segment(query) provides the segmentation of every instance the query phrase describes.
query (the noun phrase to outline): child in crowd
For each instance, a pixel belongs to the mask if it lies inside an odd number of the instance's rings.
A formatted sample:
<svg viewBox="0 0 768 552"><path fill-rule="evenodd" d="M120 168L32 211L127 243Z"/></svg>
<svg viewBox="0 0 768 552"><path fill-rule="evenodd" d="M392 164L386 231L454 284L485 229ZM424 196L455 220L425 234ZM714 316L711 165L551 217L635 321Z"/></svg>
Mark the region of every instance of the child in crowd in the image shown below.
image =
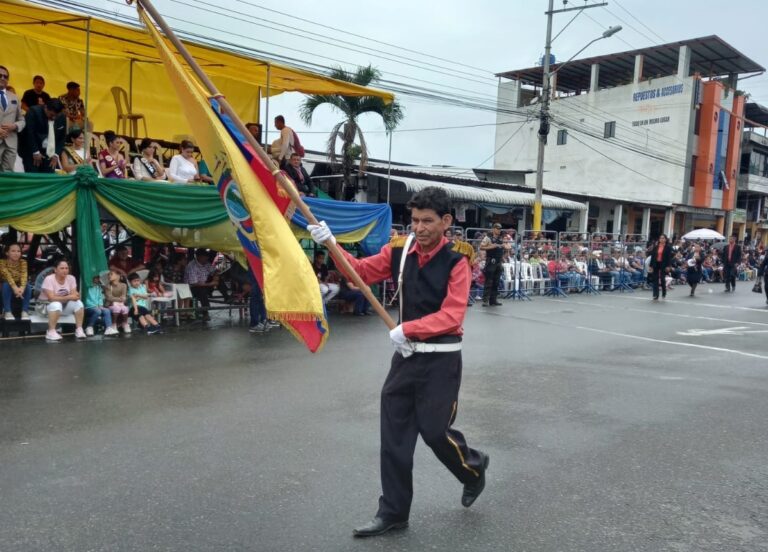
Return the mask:
<svg viewBox="0 0 768 552"><path fill-rule="evenodd" d="M29 320L29 312L28 314L32 291L32 287L28 285L28 276L27 263L22 257L21 245L17 243L12 243L7 247L6 254L6 259L0 260L0 279L2 291L3 308L5 312L4 316L6 320L14 320L11 307L12 299L15 297L22 300L22 305L21 320Z"/></svg>
<svg viewBox="0 0 768 552"><path fill-rule="evenodd" d="M145 329L148 335L154 334L160 332L161 328L150 312L149 305L149 295L146 287L142 284L140 276L135 273L131 273L128 277L129 284L128 293L131 305L131 316L136 321Z"/></svg>
<svg viewBox="0 0 768 552"><path fill-rule="evenodd" d="M166 290L161 280L161 271L153 270L149 272L146 281L147 289L151 297L173 297L173 292Z"/></svg>
<svg viewBox="0 0 768 552"><path fill-rule="evenodd" d="M108 276L108 283L104 290L105 294L106 304L112 315L112 327L116 329L118 325L122 325L123 331L126 334L131 333L131 327L127 317L129 310L126 304L127 296L127 287L125 283L121 282L121 276L117 270L111 269Z"/></svg>
<svg viewBox="0 0 768 552"><path fill-rule="evenodd" d="M109 308L104 307L105 298L103 289L98 275L93 277L92 285L87 288L85 300L86 317L87 321L85 330L86 336L90 337L94 335L94 325L102 318L105 328L104 335L109 336L118 335L118 330L112 324L112 314Z"/></svg>

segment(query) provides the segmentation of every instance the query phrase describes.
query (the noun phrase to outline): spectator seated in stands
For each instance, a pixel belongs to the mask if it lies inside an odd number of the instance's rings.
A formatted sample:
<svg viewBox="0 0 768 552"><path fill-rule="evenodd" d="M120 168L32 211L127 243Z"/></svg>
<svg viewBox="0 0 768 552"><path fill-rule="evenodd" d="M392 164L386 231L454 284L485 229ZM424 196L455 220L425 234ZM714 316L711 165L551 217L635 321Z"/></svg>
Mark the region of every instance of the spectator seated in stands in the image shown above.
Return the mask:
<svg viewBox="0 0 768 552"><path fill-rule="evenodd" d="M602 253L601 251L597 250L592 252L589 262L589 273L593 276L597 276L599 277L602 289L612 289L612 275L610 270L605 265L600 258Z"/></svg>
<svg viewBox="0 0 768 552"><path fill-rule="evenodd" d="M194 298L198 300L205 309L202 320L205 322L211 320L207 309L210 307L210 296L212 292L218 285L218 275L215 274L215 269L210 261L210 253L205 249L200 248L196 250L195 257L187 266L185 270L185 281L190 287L191 292Z"/></svg>
<svg viewBox="0 0 768 552"><path fill-rule="evenodd" d="M167 174L170 182L195 184L200 183L209 184L213 183L213 179L209 176L201 174L197 161L194 157L194 144L188 140L183 140L180 145L181 153L173 156L170 162Z"/></svg>
<svg viewBox="0 0 768 552"><path fill-rule="evenodd" d="M83 128L85 120L85 107L82 99L80 99L81 91L80 85L73 81L71 81L66 84L67 89L67 93L63 94L58 98L64 106L64 110L67 120L67 129L76 126Z"/></svg>
<svg viewBox="0 0 768 552"><path fill-rule="evenodd" d="M121 326L125 334L131 333L131 328L128 319L129 309L126 304L127 300L127 285L121 281L121 274L115 269L110 269L108 276L108 284L104 287L105 303L111 312L112 320L112 327L116 332L119 324Z"/></svg>
<svg viewBox="0 0 768 552"><path fill-rule="evenodd" d="M586 282L586 273L580 268L575 260L569 258L566 260L567 268L565 273L568 278L568 287L570 292L581 292L585 286Z"/></svg>
<svg viewBox="0 0 768 552"><path fill-rule="evenodd" d="M161 273L157 270L150 270L147 276L146 283L147 289L151 297L172 297L174 292L166 290L166 289L161 279Z"/></svg>
<svg viewBox="0 0 768 552"><path fill-rule="evenodd" d="M245 125L247 129L251 134L254 138L258 144L262 145L262 125L259 123L249 123Z"/></svg>
<svg viewBox="0 0 768 552"><path fill-rule="evenodd" d="M0 280L2 288L2 296L4 315L5 320L15 320L12 311L12 300L16 298L22 301L21 320L29 320L29 309L32 292L32 288L28 282L28 270L26 260L22 259L21 245L17 243L12 243L7 246L5 253L7 258L0 260Z"/></svg>
<svg viewBox="0 0 768 552"><path fill-rule="evenodd" d="M124 141L112 131L108 130L103 135L107 148L99 152L98 156L99 162L99 166L102 177L116 179L123 179L127 178L127 173L126 168L127 162L121 151Z"/></svg>
<svg viewBox="0 0 768 552"><path fill-rule="evenodd" d="M79 127L72 127L67 134L67 145L65 145L61 153L60 158L61 169L68 174L74 174L78 166L90 163L90 157L85 146L85 138L83 130Z"/></svg>
<svg viewBox="0 0 768 552"><path fill-rule="evenodd" d="M25 91L21 100L22 109L26 112L32 107L37 105L44 106L51 99L49 94L43 90L45 86L45 79L40 75L35 75L33 78L33 88Z"/></svg>
<svg viewBox="0 0 768 552"><path fill-rule="evenodd" d="M137 180L146 181L166 180L167 176L162 163L155 158L156 150L156 145L148 138L144 138L141 142L139 148L142 156L135 158L132 166L134 176Z"/></svg>
<svg viewBox="0 0 768 552"><path fill-rule="evenodd" d="M325 261L325 252L321 251L316 251L314 257L313 264L313 268L317 276L323 303L326 304L336 296L340 290L339 284L330 281L330 273Z"/></svg>
<svg viewBox="0 0 768 552"><path fill-rule="evenodd" d="M161 331L160 326L151 314L149 300L150 297L146 287L142 284L140 276L135 273L131 273L128 277L129 284L128 291L128 295L130 303L130 313L132 318L139 323L149 336Z"/></svg>
<svg viewBox="0 0 768 552"><path fill-rule="evenodd" d="M85 303L85 314L87 318L85 333L89 337L94 335L94 328L99 321L103 321L105 336L112 336L118 334L117 328L113 327L111 310L105 306L105 297L104 290L101 284L100 277L97 275L93 277L92 285L86 290Z"/></svg>
<svg viewBox="0 0 768 552"><path fill-rule="evenodd" d="M356 316L362 316L371 314L369 311L369 304L362 291L345 278L341 278L339 285L340 289L338 295L341 300L343 300L353 304L353 314Z"/></svg>
<svg viewBox="0 0 768 552"><path fill-rule="evenodd" d="M286 165L285 170L286 174L293 180L301 196L316 197L316 189L309 175L301 162L301 157L296 153L291 154L289 163Z"/></svg>
<svg viewBox="0 0 768 552"><path fill-rule="evenodd" d="M120 245L115 248L115 253L109 261L109 268L115 270L124 277L129 273L145 269L145 265L140 261L132 259L129 255L127 247L123 245Z"/></svg>
<svg viewBox="0 0 768 552"><path fill-rule="evenodd" d="M74 315L76 323L75 338L80 339L85 339L86 335L83 329L83 323L85 310L77 288L77 282L74 276L70 275L70 269L68 261L62 259L54 264L54 272L45 278L42 285L42 293L49 302L47 307L48 319L48 329L46 333L46 340L50 342L57 342L63 339L56 329L58 321L61 315Z"/></svg>

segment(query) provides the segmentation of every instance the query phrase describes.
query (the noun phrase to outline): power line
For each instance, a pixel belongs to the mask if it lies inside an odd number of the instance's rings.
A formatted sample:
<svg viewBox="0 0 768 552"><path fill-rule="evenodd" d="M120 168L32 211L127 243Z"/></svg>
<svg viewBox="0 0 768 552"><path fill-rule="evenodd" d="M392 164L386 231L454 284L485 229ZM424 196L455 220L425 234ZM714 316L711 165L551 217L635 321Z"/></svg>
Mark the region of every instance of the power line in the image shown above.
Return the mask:
<svg viewBox="0 0 768 552"><path fill-rule="evenodd" d="M484 163L491 159L509 143L512 139L525 125L529 121L525 121L520 123L520 125L517 130L514 131L500 147L495 150L492 154L476 165L477 168L481 167ZM457 173L452 173L447 176L458 176L472 171L472 169L468 169Z"/></svg>
<svg viewBox="0 0 768 552"><path fill-rule="evenodd" d="M495 84L495 78L482 76L426 62L421 62L417 60L396 54L387 54L400 59L385 56L380 52L368 47L340 39L337 39L296 27L287 26L278 22L255 17L248 14L201 0L196 0L195 5L179 0L168 0L174 3L199 10L209 14L221 15L219 12L207 10L199 7L199 3L224 12L240 16L231 18L249 24L270 29L277 32L305 39L307 34L315 36L313 42L324 44L329 46L367 55L419 69L424 71L428 71L456 78L462 78L480 84L489 84L475 79L482 78ZM275 26L258 23L252 20L264 21ZM342 46L342 44L356 46L352 48ZM247 21L241 17L247 17L252 21ZM444 71L451 71L458 74L447 73ZM369 51L362 51L356 48L361 48ZM435 67L442 70L433 69L430 67Z"/></svg>
<svg viewBox="0 0 768 552"><path fill-rule="evenodd" d="M603 30L608 28L585 11L584 15L591 20ZM634 50L637 48L631 44L618 34L613 36Z"/></svg>
<svg viewBox="0 0 768 552"><path fill-rule="evenodd" d="M603 9L608 13L617 19L631 29L636 33L648 40L653 44L657 44L657 40L649 36L643 32L638 29L633 25L610 10L607 7L603 6Z"/></svg>
<svg viewBox="0 0 768 552"><path fill-rule="evenodd" d="M575 135L571 136L578 142L612 162L642 177L675 190L681 190L681 188L655 179L611 157L604 152L592 146L581 140Z"/></svg>
<svg viewBox="0 0 768 552"><path fill-rule="evenodd" d="M395 129L390 132L397 133L422 132L462 129L485 127L491 126L495 127L527 121L527 119L522 119L519 121L509 121L494 123L490 123L466 125L421 128L405 129ZM331 132L330 130L326 131L308 131L304 130L301 134L326 134ZM377 133L381 133L386 134L391 131L381 130L375 130L371 131L366 131L366 134Z"/></svg>
<svg viewBox="0 0 768 552"><path fill-rule="evenodd" d="M348 29L343 29L323 24L291 14L277 10L265 7L256 3L243 0L235 0L236 2L256 8L288 17L341 33L370 41L379 44L387 46L441 61L452 63L488 74L494 74L494 71L489 70L443 58L379 40L352 32Z"/></svg>
<svg viewBox="0 0 768 552"><path fill-rule="evenodd" d="M658 37L662 44L669 42L665 39L655 31L649 27L639 19L631 12L627 9L617 0L613 0L616 5L646 29L657 37Z"/></svg>

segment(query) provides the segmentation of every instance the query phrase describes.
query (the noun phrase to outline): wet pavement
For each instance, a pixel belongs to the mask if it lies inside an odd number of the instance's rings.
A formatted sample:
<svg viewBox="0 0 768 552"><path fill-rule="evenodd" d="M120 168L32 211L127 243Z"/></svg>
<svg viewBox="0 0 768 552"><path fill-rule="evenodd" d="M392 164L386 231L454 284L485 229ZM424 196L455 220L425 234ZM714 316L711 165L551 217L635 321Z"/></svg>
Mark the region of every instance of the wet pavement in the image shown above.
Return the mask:
<svg viewBox="0 0 768 552"><path fill-rule="evenodd" d="M224 316L207 330L195 325L154 337L141 335L48 345L38 339L0 342L0 551L413 551L436 550L497 551L755 551L768 549L768 345L768 311L764 297L749 292L752 284L740 284L736 294L724 294L721 286L705 286L695 299L679 286L663 302L652 303L648 292L520 301L489 309L473 306L465 324L464 377L456 426L464 431L470 444L492 455L486 490L470 510L460 506L461 487L420 441L415 458L415 497L409 530L373 539L353 540L350 529L374 515L378 493L378 394L392 356L385 328L378 319L331 315L332 335L324 353L310 356L284 329L257 335Z"/></svg>

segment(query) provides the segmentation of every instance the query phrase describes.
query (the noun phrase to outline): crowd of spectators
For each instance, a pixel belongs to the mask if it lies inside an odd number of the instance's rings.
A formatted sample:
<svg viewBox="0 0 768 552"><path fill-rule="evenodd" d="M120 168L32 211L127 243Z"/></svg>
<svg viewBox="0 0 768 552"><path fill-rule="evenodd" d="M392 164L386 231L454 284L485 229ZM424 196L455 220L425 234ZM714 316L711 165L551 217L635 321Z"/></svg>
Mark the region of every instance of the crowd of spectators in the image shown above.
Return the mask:
<svg viewBox="0 0 768 552"><path fill-rule="evenodd" d="M516 266L531 272L521 275L525 284L534 286L533 291L544 291L544 287L557 286L564 294L579 293L589 290L608 291L620 289L650 288L649 270L651 251L658 240L646 240L643 236L633 235L620 236L600 233L588 234L569 233L526 232L519 240L515 230L501 230L500 235L503 245L501 289L509 291L515 274L511 267ZM670 240L671 258L669 269L663 276L667 291L676 285L691 284L689 280L694 273L695 283L725 283L725 264L723 260L723 250L728 245L726 241L696 240L692 241L674 237ZM460 227L446 231L446 237L453 241L466 239L477 250L473 268L472 299L479 299L485 286L487 250L481 245L492 232L473 230L470 237ZM754 280L763 274L759 267L765 256L764 246L748 239L740 248L740 259L735 263L734 276L737 280ZM693 265L700 266L700 270L693 270Z"/></svg>
<svg viewBox="0 0 768 552"><path fill-rule="evenodd" d="M21 99L16 96L15 91L9 84L10 73L6 67L0 65L0 172L17 172L74 174L78 166L90 165L106 178L193 184L213 184L213 178L205 161L199 158L196 147L191 140L181 140L178 153L167 160L159 154L160 144L148 138L122 138L110 129L96 136L88 122L88 134L95 138L87 142L85 129L87 119L80 86L77 82L67 82L65 93L53 98L45 91L45 78L41 75L34 76L32 88L25 91ZM293 179L301 195L316 196L316 189L301 161L305 154L297 133L285 124L285 118L280 114L273 120L279 136L268 149L275 161ZM261 124L249 123L247 127L257 142L261 143Z"/></svg>

